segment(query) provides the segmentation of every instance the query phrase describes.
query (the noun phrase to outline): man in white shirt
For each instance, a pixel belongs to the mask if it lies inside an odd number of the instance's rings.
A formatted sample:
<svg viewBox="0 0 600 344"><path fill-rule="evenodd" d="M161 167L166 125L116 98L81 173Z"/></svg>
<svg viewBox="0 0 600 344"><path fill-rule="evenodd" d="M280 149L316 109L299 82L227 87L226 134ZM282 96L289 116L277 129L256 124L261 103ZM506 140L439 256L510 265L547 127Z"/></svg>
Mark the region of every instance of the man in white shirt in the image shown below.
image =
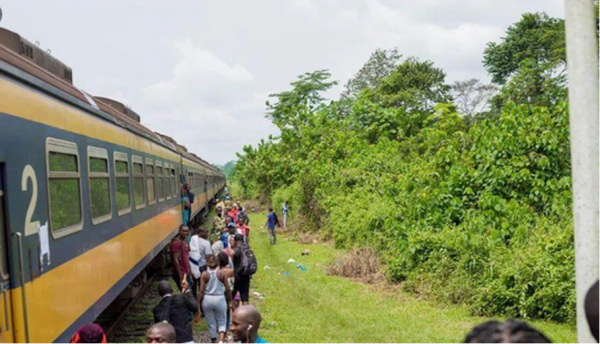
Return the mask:
<svg viewBox="0 0 600 344"><path fill-rule="evenodd" d="M288 202L290 201L286 200L285 201L282 205L283 223L283 228L287 228L287 220L289 213Z"/></svg>
<svg viewBox="0 0 600 344"><path fill-rule="evenodd" d="M207 240L208 232L205 228L199 228L196 234L192 235L190 242L190 251L189 256L192 279L192 292L195 299L197 295L197 289L199 280L201 273L207 269L207 265L206 256L212 254L212 250L210 242Z"/></svg>

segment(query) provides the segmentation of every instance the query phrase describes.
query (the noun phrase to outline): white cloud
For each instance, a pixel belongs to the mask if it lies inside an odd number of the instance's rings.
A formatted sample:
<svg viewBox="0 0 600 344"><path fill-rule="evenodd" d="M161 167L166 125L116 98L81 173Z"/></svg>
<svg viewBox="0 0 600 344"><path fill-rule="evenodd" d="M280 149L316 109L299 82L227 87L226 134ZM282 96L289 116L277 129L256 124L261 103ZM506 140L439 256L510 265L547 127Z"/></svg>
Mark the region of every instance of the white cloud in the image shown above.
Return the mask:
<svg viewBox="0 0 600 344"><path fill-rule="evenodd" d="M362 65L376 48L398 47L401 54L430 60L445 71L449 82L475 77L486 80L487 75L481 63L486 42L499 40L508 26L516 22L524 12L544 11L553 16L564 17L564 0L380 0L282 0L179 1L176 6L161 0L147 0L143 2L111 0L95 1L63 0L57 3L31 0L3 2L3 26L52 49L53 54L73 68L76 85L91 94L111 97L129 105L141 115L143 123L151 129L170 135L196 153L212 162L225 162L233 158L244 144L253 144L277 130L264 116L266 95L287 89L297 75L319 69L328 69L340 84L327 94L333 99L343 90L343 85Z"/></svg>
<svg viewBox="0 0 600 344"><path fill-rule="evenodd" d="M216 56L212 52L193 45L190 39L170 43L181 58L174 68L171 76L167 79L151 85L142 91L151 100L156 103L172 106L172 101L186 106L189 101L193 104L201 103L208 104L225 104L233 99L231 98L253 81L254 77L248 70L238 64L230 65Z"/></svg>
<svg viewBox="0 0 600 344"><path fill-rule="evenodd" d="M166 79L155 83L142 89L140 103L143 110L142 122L150 128L174 138L190 150L211 161L222 163L235 158L234 152L240 150L244 144L257 142L260 138L276 131L263 116L265 95L253 92L254 75L242 65L228 63L206 49L194 45L190 39L167 44L177 53L179 59L173 68L170 76Z"/></svg>
<svg viewBox="0 0 600 344"><path fill-rule="evenodd" d="M473 21L460 23L452 27L444 27L442 23L420 20L414 16L415 12L403 11L389 7L376 0L366 0L367 11L365 19L367 23L361 33L366 39L381 47L387 48L397 46L404 56L414 56L424 59L432 60L436 66L441 67L446 71L450 81L472 77L485 77L481 64L484 49L487 43L499 37L504 29Z"/></svg>

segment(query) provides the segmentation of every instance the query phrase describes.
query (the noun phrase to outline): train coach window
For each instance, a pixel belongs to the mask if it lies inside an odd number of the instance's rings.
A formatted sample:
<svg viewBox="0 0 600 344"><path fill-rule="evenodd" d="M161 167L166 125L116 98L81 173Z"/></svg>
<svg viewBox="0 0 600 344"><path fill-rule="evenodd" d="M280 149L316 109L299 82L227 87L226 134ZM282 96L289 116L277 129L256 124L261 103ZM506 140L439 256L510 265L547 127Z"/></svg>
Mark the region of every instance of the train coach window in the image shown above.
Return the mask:
<svg viewBox="0 0 600 344"><path fill-rule="evenodd" d="M175 177L176 174L175 173L174 165L171 165L170 173L171 175L171 188L170 192L173 197L176 197L176 187L177 183Z"/></svg>
<svg viewBox="0 0 600 344"><path fill-rule="evenodd" d="M92 223L95 225L109 220L112 218L111 209L111 201L109 181L108 153L106 149L96 147L88 146L88 164L90 192L90 207L92 219Z"/></svg>
<svg viewBox="0 0 600 344"><path fill-rule="evenodd" d="M82 216L81 189L79 161L78 149L75 143L53 138L48 138L46 142L46 150L48 185L48 202L50 217L50 226L51 232L54 238L58 238L82 229L83 225Z"/></svg>
<svg viewBox="0 0 600 344"><path fill-rule="evenodd" d="M145 207L144 181L143 163L142 158L138 156L132 156L133 167L134 197L134 202L136 209L140 209Z"/></svg>
<svg viewBox="0 0 600 344"><path fill-rule="evenodd" d="M170 173L169 164L165 163L164 168L164 184L165 182L164 188L164 192L166 199L171 199L172 181Z"/></svg>
<svg viewBox="0 0 600 344"><path fill-rule="evenodd" d="M149 158L146 158L146 186L148 198L148 204L151 205L156 203L155 191L154 166L153 160Z"/></svg>
<svg viewBox="0 0 600 344"><path fill-rule="evenodd" d="M116 198L117 210L118 215L122 215L131 212L130 180L128 158L127 153L118 152L114 152L114 165Z"/></svg>
<svg viewBox="0 0 600 344"><path fill-rule="evenodd" d="M155 169L156 175L156 188L158 201L160 202L164 201L164 189L163 172L162 163L158 161L156 163L156 171Z"/></svg>

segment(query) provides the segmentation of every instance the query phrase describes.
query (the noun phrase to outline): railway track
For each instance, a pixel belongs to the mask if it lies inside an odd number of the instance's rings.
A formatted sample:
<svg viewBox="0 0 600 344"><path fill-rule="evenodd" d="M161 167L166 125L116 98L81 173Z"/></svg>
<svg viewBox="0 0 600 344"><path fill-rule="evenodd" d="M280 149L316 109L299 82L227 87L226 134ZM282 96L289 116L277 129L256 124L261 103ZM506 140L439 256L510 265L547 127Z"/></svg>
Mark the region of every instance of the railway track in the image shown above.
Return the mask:
<svg viewBox="0 0 600 344"><path fill-rule="evenodd" d="M157 290L157 282L164 279L172 282L171 271L165 262L165 257L157 257L158 261L152 262L144 272L138 276L119 298L112 303L105 311L98 316L95 322L101 325L105 330L108 341L116 343L145 342L145 332L153 323L153 317L152 310L160 300L160 297ZM196 342L210 342L209 337L203 326L198 327L194 326L195 331L194 336ZM206 225L206 218L201 221L201 225ZM173 282L173 290L177 289Z"/></svg>
<svg viewBox="0 0 600 344"><path fill-rule="evenodd" d="M121 311L111 311L105 316L110 319L114 319L106 329L106 334L109 341L114 342L114 339L117 334L121 334L123 327L126 317L130 312L134 306L138 304L146 295L152 286L154 282L158 279L161 274L160 272L156 272L149 278L147 280L136 295L136 296L129 300ZM127 324L127 328L133 327L133 331L129 331L129 335L132 337L136 337L145 334L139 331L145 331L152 322L150 321L141 321L133 324Z"/></svg>

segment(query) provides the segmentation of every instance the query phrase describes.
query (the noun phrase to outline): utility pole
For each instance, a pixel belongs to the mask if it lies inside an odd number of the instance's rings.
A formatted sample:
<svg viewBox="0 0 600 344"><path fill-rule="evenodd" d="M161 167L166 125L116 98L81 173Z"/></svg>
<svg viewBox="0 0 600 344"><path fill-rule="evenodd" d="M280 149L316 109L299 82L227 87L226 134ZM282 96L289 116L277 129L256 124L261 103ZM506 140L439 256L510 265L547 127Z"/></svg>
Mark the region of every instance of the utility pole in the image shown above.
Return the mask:
<svg viewBox="0 0 600 344"><path fill-rule="evenodd" d="M596 28L595 7L592 0L566 0L565 24L566 36L568 83L573 192L575 260L577 311L577 333L579 342L595 342L588 326L583 304L586 293L592 284L598 279L599 257L599 202L598 198L599 188L599 109L598 38Z"/></svg>

